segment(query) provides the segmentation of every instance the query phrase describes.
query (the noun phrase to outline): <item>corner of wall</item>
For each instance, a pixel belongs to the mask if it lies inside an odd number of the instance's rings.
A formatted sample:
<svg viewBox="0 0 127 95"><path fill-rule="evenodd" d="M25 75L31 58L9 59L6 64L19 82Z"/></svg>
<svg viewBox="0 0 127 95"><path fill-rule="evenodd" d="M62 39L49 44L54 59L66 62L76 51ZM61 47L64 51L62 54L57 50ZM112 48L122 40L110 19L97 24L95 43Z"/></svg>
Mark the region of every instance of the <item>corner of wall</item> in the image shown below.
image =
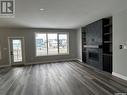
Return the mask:
<svg viewBox="0 0 127 95"><path fill-rule="evenodd" d="M77 29L77 60L78 58L81 62L82 60L82 37L81 28Z"/></svg>
<svg viewBox="0 0 127 95"><path fill-rule="evenodd" d="M112 72L112 76L113 75L122 79L127 81L127 77L118 73L114 72Z"/></svg>

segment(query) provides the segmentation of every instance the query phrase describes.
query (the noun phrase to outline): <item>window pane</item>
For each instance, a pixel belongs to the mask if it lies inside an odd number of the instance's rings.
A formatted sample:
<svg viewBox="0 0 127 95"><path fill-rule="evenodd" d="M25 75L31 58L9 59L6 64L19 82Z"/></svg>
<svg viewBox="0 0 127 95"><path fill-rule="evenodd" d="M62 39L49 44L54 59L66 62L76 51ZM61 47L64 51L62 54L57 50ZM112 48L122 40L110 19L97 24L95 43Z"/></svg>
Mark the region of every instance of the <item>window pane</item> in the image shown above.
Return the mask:
<svg viewBox="0 0 127 95"><path fill-rule="evenodd" d="M57 34L48 34L48 53L49 55L58 54L58 49L57 38Z"/></svg>
<svg viewBox="0 0 127 95"><path fill-rule="evenodd" d="M36 56L48 55L47 54L47 47L46 34L37 33L36 36Z"/></svg>
<svg viewBox="0 0 127 95"><path fill-rule="evenodd" d="M59 53L68 53L68 43L67 40L68 42L67 38L67 34L59 34Z"/></svg>
<svg viewBox="0 0 127 95"><path fill-rule="evenodd" d="M13 59L14 57L14 62L18 62L22 61L22 53L21 40L12 40L13 50L13 57L14 55Z"/></svg>

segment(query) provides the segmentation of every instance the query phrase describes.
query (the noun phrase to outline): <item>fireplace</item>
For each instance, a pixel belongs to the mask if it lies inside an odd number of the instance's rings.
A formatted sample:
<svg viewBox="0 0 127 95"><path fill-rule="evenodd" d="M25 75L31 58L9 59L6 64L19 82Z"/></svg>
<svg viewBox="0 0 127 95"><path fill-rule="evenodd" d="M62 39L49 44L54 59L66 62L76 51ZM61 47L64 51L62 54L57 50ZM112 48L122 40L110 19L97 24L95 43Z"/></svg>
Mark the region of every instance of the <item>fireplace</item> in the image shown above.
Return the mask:
<svg viewBox="0 0 127 95"><path fill-rule="evenodd" d="M100 48L87 48L86 51L86 63L100 69L102 69L102 49Z"/></svg>
<svg viewBox="0 0 127 95"><path fill-rule="evenodd" d="M88 55L89 60L97 61L98 63L99 59L99 53L94 52L90 52L89 50Z"/></svg>

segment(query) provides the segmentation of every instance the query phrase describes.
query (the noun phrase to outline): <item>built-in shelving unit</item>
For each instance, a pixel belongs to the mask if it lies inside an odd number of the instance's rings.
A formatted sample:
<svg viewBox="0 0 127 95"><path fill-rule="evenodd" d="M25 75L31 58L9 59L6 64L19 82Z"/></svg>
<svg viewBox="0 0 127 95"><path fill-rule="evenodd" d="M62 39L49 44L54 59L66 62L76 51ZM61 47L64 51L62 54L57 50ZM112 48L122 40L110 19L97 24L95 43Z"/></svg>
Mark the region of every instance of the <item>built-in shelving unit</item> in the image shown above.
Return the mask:
<svg viewBox="0 0 127 95"><path fill-rule="evenodd" d="M112 17L108 18L103 19L103 70L105 71L112 72Z"/></svg>
<svg viewBox="0 0 127 95"><path fill-rule="evenodd" d="M87 63L86 62L86 48L84 48L84 45L86 45L86 31L84 26L82 29L82 58L83 62Z"/></svg>
<svg viewBox="0 0 127 95"><path fill-rule="evenodd" d="M99 69L112 73L112 17L108 17L110 18L105 18L92 23L84 27L82 27L82 60L83 62L89 64L87 65L91 65Z"/></svg>

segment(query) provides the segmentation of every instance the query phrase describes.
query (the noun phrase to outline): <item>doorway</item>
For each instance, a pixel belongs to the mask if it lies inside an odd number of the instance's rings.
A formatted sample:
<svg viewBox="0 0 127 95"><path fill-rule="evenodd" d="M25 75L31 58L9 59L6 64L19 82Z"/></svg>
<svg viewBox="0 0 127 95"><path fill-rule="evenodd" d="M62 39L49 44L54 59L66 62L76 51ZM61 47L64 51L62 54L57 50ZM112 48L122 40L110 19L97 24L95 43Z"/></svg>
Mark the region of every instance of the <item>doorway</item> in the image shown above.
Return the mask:
<svg viewBox="0 0 127 95"><path fill-rule="evenodd" d="M24 50L25 52L24 47L24 38L22 37L10 37L8 38L9 42L9 52L10 64L13 65L23 65L25 61L25 57L24 54L25 54Z"/></svg>

